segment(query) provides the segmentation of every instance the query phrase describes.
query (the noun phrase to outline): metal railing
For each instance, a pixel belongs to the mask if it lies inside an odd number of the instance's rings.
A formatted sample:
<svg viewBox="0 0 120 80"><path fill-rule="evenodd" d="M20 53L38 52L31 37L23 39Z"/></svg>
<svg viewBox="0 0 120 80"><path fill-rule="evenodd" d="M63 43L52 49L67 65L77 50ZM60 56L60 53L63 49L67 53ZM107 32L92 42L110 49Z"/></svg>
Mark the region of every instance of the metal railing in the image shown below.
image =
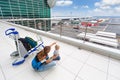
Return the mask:
<svg viewBox="0 0 120 80"><path fill-rule="evenodd" d="M43 36L44 36L55 39L59 41L61 41L69 44L80 48L83 49L91 51L97 53L103 54L108 56L108 55L115 58L120 59L120 50L116 48L110 47L104 45L98 44L88 41L84 42L83 40L79 39L72 38L67 36L64 36L62 33L61 36L58 32L58 34L56 34L50 31L43 31L36 29L32 28L19 25L11 23L10 23L3 21L2 22L12 26L21 28L34 33L39 34ZM62 28L62 32L64 30L63 26ZM59 28L58 30L60 30Z"/></svg>

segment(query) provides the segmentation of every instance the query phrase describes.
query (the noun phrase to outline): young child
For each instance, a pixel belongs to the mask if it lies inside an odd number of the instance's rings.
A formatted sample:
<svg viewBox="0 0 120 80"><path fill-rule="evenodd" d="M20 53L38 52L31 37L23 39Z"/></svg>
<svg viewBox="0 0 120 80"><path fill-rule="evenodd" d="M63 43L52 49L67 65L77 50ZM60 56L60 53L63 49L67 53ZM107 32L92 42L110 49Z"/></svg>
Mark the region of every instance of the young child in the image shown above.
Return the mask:
<svg viewBox="0 0 120 80"><path fill-rule="evenodd" d="M59 52L60 46L59 45L55 45L55 49L53 55L54 56L56 56L56 58L52 60L60 60Z"/></svg>

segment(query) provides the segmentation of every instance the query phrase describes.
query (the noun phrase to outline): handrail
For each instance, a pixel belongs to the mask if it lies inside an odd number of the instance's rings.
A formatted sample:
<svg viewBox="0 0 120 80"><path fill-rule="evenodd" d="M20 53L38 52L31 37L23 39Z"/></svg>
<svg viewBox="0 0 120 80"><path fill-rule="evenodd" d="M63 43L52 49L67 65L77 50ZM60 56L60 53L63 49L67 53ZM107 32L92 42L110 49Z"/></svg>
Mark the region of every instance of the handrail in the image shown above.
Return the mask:
<svg viewBox="0 0 120 80"><path fill-rule="evenodd" d="M14 35L19 33L16 31L15 32L15 28L10 28L5 31L5 35L7 35L14 34ZM9 33L9 31L10 31L10 32Z"/></svg>

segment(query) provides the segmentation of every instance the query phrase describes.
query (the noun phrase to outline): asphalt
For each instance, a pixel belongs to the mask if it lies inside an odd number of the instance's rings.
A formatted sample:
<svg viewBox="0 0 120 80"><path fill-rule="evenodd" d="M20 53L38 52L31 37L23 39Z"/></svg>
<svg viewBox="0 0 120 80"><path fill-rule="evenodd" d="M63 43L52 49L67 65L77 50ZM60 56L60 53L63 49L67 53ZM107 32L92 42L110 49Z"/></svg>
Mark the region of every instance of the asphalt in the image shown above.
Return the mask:
<svg viewBox="0 0 120 80"><path fill-rule="evenodd" d="M114 19L110 19L110 23L108 23L108 26L105 31L116 33L119 37L120 35L120 18L112 18Z"/></svg>
<svg viewBox="0 0 120 80"><path fill-rule="evenodd" d="M94 26L89 28L88 26L87 31L87 32L94 33L96 33L98 31L103 31L116 33L119 37L120 35L120 18L110 18L112 19L108 19L110 20L106 22L106 21L102 23L99 24L99 26ZM79 29L75 29L73 28L77 26L72 25L74 26L68 25L70 26L62 25L63 26L58 25L56 26L51 27L54 28L49 32L59 34L64 36L73 37L71 38L76 38L76 35L82 32L85 32L85 27L81 26L79 26Z"/></svg>

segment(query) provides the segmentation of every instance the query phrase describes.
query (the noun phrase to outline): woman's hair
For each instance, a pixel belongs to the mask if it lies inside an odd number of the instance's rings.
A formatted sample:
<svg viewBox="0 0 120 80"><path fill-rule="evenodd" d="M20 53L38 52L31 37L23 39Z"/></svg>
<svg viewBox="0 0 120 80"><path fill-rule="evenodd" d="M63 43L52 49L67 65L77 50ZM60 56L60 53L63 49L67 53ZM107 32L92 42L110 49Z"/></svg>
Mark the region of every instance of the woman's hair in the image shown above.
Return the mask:
<svg viewBox="0 0 120 80"><path fill-rule="evenodd" d="M49 46L45 46L44 49L44 53L47 54L50 52L51 47Z"/></svg>
<svg viewBox="0 0 120 80"><path fill-rule="evenodd" d="M45 46L43 50L42 50L37 54L37 58L38 60L45 56L48 56L48 54L50 51L51 47L49 46Z"/></svg>

